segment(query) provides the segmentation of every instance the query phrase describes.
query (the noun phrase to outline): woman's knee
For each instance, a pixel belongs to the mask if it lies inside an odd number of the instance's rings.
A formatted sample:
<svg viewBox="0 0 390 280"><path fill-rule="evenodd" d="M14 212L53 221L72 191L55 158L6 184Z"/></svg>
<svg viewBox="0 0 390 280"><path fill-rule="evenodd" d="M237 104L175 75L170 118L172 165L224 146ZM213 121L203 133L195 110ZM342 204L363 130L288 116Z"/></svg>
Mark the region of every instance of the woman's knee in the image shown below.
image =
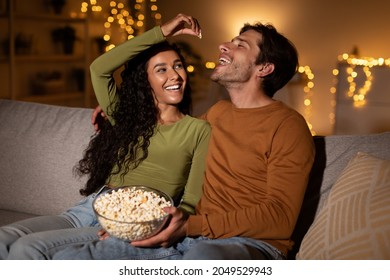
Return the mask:
<svg viewBox="0 0 390 280"><path fill-rule="evenodd" d="M44 254L42 251L42 241L33 234L27 235L22 237L17 240L10 246L9 251L8 259L13 260L34 260L32 259L39 260L46 259Z"/></svg>
<svg viewBox="0 0 390 280"><path fill-rule="evenodd" d="M11 226L5 226L0 228L0 260L3 260L8 259L9 251L10 248L14 242L18 240L21 236L22 234L18 229Z"/></svg>

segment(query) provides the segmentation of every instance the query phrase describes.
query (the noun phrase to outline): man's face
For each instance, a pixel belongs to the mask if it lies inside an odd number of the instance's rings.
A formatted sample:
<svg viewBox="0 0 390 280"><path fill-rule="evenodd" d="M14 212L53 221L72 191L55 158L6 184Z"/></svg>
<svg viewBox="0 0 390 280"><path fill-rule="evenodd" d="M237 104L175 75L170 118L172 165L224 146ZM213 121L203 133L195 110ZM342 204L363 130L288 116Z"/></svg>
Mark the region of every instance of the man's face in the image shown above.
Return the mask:
<svg viewBox="0 0 390 280"><path fill-rule="evenodd" d="M262 39L261 34L253 30L249 30L234 38L231 42L222 43L219 48L220 52L219 63L211 75L212 80L226 86L228 86L234 83L246 83L251 79L255 78L257 69L255 63L260 51L258 44Z"/></svg>

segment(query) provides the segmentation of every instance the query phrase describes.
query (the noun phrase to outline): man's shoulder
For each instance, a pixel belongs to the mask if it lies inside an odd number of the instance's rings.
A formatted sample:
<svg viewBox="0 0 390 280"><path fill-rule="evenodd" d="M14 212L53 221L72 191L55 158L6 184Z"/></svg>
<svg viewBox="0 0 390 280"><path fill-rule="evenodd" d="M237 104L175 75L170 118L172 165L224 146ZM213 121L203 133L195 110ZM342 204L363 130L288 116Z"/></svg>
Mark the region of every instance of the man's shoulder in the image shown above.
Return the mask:
<svg viewBox="0 0 390 280"><path fill-rule="evenodd" d="M213 105L210 109L215 109L228 107L232 106L232 105L231 101L226 99L221 99L223 100L220 100Z"/></svg>
<svg viewBox="0 0 390 280"><path fill-rule="evenodd" d="M293 118L304 119L304 118L298 111L282 102L283 101L276 101L275 104L277 109L275 110L281 115L285 117L283 118Z"/></svg>
<svg viewBox="0 0 390 280"><path fill-rule="evenodd" d="M199 116L199 119L210 121L211 118L219 115L222 112L227 110L230 105L231 108L231 102L228 100L219 100L208 109L207 112Z"/></svg>
<svg viewBox="0 0 390 280"><path fill-rule="evenodd" d="M215 104L210 107L207 113L207 114L214 113L214 114L217 113L224 111L229 108L231 108L232 104L230 100L227 100L223 99L225 100L220 100L215 103Z"/></svg>

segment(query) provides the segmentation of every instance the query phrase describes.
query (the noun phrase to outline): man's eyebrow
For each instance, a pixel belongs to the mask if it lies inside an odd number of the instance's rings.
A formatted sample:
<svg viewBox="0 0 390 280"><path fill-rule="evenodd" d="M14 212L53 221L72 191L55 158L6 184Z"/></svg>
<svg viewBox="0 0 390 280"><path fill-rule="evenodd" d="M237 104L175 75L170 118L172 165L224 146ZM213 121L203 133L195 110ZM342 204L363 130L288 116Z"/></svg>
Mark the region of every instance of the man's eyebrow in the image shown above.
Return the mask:
<svg viewBox="0 0 390 280"><path fill-rule="evenodd" d="M230 41L232 42L237 41L245 43L249 45L248 41L238 36L234 38Z"/></svg>

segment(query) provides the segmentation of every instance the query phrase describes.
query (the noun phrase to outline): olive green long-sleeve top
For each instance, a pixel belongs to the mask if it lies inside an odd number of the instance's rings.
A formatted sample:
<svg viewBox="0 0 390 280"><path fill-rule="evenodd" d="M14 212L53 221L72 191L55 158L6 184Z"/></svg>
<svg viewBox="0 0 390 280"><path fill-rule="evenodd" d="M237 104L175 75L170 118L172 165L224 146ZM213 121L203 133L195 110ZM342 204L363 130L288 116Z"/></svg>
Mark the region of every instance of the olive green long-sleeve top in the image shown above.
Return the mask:
<svg viewBox="0 0 390 280"><path fill-rule="evenodd" d="M197 119L186 115L184 118L173 124L163 125L158 124L154 134L151 138L148 150L148 157L135 169L125 174L124 179L120 175L113 175L107 183L113 187L128 185L146 185L160 190L170 195L179 203L179 207L192 214L202 192L202 185L204 177L205 161L210 134L210 126L206 121ZM109 116L108 108L112 100L115 100L117 89L113 74L121 66L140 52L154 44L164 40L160 27L156 27L141 35L129 40L100 56L92 62L90 67L92 84L98 101L104 112Z"/></svg>
<svg viewBox="0 0 390 280"><path fill-rule="evenodd" d="M307 185L309 175L314 159L314 143L306 122L302 116L279 101L274 102L266 107L241 109L237 108L229 101L221 101L209 109L204 118L210 123L212 130L206 162L206 172L202 197L196 209L196 214L188 218L187 236L205 236L211 238L226 238L236 236L248 237L268 242L286 254L292 243L290 239L298 217Z"/></svg>

